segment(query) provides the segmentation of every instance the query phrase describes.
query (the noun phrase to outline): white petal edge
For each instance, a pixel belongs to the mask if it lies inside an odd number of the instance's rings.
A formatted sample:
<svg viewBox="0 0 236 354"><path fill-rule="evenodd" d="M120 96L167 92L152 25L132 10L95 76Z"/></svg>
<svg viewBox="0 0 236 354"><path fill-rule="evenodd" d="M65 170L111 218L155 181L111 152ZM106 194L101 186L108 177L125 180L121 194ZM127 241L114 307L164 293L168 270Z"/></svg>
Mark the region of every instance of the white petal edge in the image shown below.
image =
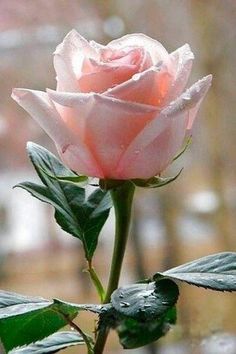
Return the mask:
<svg viewBox="0 0 236 354"><path fill-rule="evenodd" d="M96 93L90 92L92 93L77 93L59 92L51 89L47 89L47 92L50 98L57 103L69 107L77 107L88 103L92 99L102 104L106 104L113 105L114 109L118 109L126 111L131 111L129 112L140 114L152 112L159 112L158 107L144 104L131 102L122 100L112 97L107 96L103 94Z"/></svg>
<svg viewBox="0 0 236 354"><path fill-rule="evenodd" d="M52 139L61 145L68 143L68 137L66 133L67 129L64 124L59 115L54 105L47 94L47 93L40 91L33 90L20 88L15 88L12 92L12 98L33 117L36 122L41 126L50 137Z"/></svg>
<svg viewBox="0 0 236 354"><path fill-rule="evenodd" d="M194 59L194 55L189 44L185 44L170 54L170 59L174 66L175 76L172 86L167 97L167 99L169 102L173 100L181 94L185 88L187 84L192 67L192 64Z"/></svg>
<svg viewBox="0 0 236 354"><path fill-rule="evenodd" d="M154 65L158 63L161 60L167 64L169 64L169 55L167 51L161 43L154 39L144 34L140 33L136 33L132 34L128 34L118 39L116 39L108 43L107 47L110 47L114 49L122 49L122 47L130 46L141 47L142 47L150 53L152 60Z"/></svg>
<svg viewBox="0 0 236 354"><path fill-rule="evenodd" d="M57 76L57 80L58 84L57 89L60 91L76 92L79 90L78 79L81 69L82 62L85 55L89 54L89 57L96 59L97 57L97 53L95 49L90 45L88 41L75 30L71 30L65 37L62 42L57 47L54 53L54 66Z"/></svg>

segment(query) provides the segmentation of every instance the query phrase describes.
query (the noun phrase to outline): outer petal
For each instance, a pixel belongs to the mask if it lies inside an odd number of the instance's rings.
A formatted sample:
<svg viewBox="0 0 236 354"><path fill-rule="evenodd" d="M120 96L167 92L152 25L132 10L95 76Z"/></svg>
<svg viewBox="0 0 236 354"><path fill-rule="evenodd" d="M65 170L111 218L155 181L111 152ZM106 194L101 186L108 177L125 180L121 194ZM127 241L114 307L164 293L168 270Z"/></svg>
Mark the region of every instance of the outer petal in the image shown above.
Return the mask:
<svg viewBox="0 0 236 354"><path fill-rule="evenodd" d="M169 93L167 97L167 101L171 101L178 97L183 91L185 88L187 84L188 79L191 72L194 55L191 50L190 46L186 43L185 45L179 48L175 51L170 54L170 58L173 65L175 74L174 81L170 89Z"/></svg>
<svg viewBox="0 0 236 354"><path fill-rule="evenodd" d="M163 61L168 66L170 62L168 53L161 43L143 34L138 33L140 34L129 34L122 37L118 39L116 39L110 42L107 46L116 49L120 49L123 47L131 46L138 47L142 47L146 49L150 54L154 65L158 63L159 61Z"/></svg>
<svg viewBox="0 0 236 354"><path fill-rule="evenodd" d="M168 166L180 147L185 136L190 114L194 112L196 114L196 108L202 100L210 87L211 81L211 74L196 83L168 107L163 110L155 119L151 121L133 141L128 148L122 157L115 173L118 179L141 178L150 178L159 173Z"/></svg>
<svg viewBox="0 0 236 354"><path fill-rule="evenodd" d="M52 100L63 106L70 106L78 120L83 120L84 124L83 140L89 148L102 170L106 178L118 178L114 172L121 156L135 137L144 129L145 125L151 121L158 111L155 107L138 104L134 104L97 94L72 94L60 93L50 90L49 94Z"/></svg>
<svg viewBox="0 0 236 354"><path fill-rule="evenodd" d="M92 58L96 59L98 55L94 47L91 46L87 40L80 35L77 31L73 30L67 34L62 43L58 45L54 54L54 65L57 76L57 81L58 83L57 90L62 91L75 92L79 91L78 80L81 70L82 63L85 56L88 56Z"/></svg>
<svg viewBox="0 0 236 354"><path fill-rule="evenodd" d="M12 98L32 116L37 122L55 142L61 155L65 154L67 156L66 149L67 151L70 145L75 146L78 151L77 158L77 170L78 172L93 176L103 176L91 154L84 144L80 141L79 137L75 136L72 131L70 131L57 112L53 103L45 92L22 89L13 89ZM70 168L73 168L67 158L66 161Z"/></svg>
<svg viewBox="0 0 236 354"><path fill-rule="evenodd" d="M170 86L172 77L168 71L165 65L159 66L154 66L147 70L141 73L134 75L131 79L104 92L105 95L111 96L129 101L147 104L157 106L161 106L164 101Z"/></svg>

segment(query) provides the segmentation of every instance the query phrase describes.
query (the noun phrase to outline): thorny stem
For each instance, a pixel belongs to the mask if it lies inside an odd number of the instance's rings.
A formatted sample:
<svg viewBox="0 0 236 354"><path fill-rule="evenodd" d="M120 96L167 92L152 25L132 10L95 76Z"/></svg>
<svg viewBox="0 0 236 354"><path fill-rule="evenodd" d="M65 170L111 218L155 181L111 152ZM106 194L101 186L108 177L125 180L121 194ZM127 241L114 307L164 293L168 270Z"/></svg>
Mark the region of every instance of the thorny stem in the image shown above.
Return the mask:
<svg viewBox="0 0 236 354"><path fill-rule="evenodd" d="M131 213L133 197L135 188L132 182L126 181L117 187L111 190L111 194L113 201L115 212L116 223L115 238L112 260L109 278L108 285L105 297L103 303L109 303L111 295L116 288L118 287L121 270L125 251L130 227ZM94 354L102 354L104 349L109 330L108 328L102 328L98 333L94 349Z"/></svg>
<svg viewBox="0 0 236 354"><path fill-rule="evenodd" d="M71 320L70 319L69 317L63 314L62 314L63 316L66 320L68 324L80 334L84 341L87 346L88 352L88 354L93 354L93 351L92 344L89 338L80 328L80 327Z"/></svg>

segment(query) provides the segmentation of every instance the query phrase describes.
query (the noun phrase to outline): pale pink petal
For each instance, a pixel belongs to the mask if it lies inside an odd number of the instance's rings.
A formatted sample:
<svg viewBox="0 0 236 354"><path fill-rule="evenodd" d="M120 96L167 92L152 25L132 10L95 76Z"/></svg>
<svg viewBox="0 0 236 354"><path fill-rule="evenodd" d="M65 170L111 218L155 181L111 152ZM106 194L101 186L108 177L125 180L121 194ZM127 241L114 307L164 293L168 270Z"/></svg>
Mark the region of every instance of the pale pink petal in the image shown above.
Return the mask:
<svg viewBox="0 0 236 354"><path fill-rule="evenodd" d="M168 53L161 43L143 34L129 34L117 39L116 39L108 43L107 47L110 48L122 50L122 48L127 47L141 47L145 48L145 50L149 52L152 59L152 62L155 66L158 62L162 61L167 65L169 65L170 61Z"/></svg>
<svg viewBox="0 0 236 354"><path fill-rule="evenodd" d="M193 60L194 60L194 56L189 45L185 43L185 45L179 48L175 51L170 54L170 58L173 65L174 77L173 82L168 95L167 97L167 101L169 102L175 99L182 93L185 88L187 84L188 79L191 72Z"/></svg>
<svg viewBox="0 0 236 354"><path fill-rule="evenodd" d="M57 76L57 84L58 82L57 90L62 91L75 92L79 91L78 78L80 75L82 63L85 56L88 56L92 58L97 58L98 55L95 49L90 45L88 41L84 38L83 38L77 31L73 30L67 34L62 43L58 45L54 54L54 65Z"/></svg>
<svg viewBox="0 0 236 354"><path fill-rule="evenodd" d="M52 100L61 105L69 106L74 112L75 117L79 120L83 120L84 129L83 134L83 141L89 148L102 170L106 178L116 178L114 172L120 158L131 142L153 118L156 114L157 110L155 107L138 104L134 104L97 94L74 94L60 93L50 90L49 94Z"/></svg>
<svg viewBox="0 0 236 354"><path fill-rule="evenodd" d="M121 161L117 170L116 171L117 179L131 179L136 178L147 179L161 173L169 164L172 160L174 155L180 150L185 136L188 118L188 113L185 111L178 114L174 118L169 120L169 124L166 125L165 129L159 133L153 141L142 150L136 150L127 158ZM160 125L164 124L160 121Z"/></svg>
<svg viewBox="0 0 236 354"><path fill-rule="evenodd" d="M196 108L203 99L207 92L210 86L212 77L210 75L200 80L196 83L175 101L161 112L157 117L150 122L132 142L121 158L117 169L115 173L120 179L135 178L149 178L162 171L163 167L167 166L182 144L189 122L189 115L194 112L196 115Z"/></svg>
<svg viewBox="0 0 236 354"><path fill-rule="evenodd" d="M168 71L165 65L155 66L141 73L136 74L129 80L111 89L109 89L103 94L110 96L129 101L147 104L157 106L162 106L172 81L172 77Z"/></svg>
<svg viewBox="0 0 236 354"><path fill-rule="evenodd" d="M69 168L78 173L83 175L96 177L104 179L104 174L100 167L97 163L93 156L86 147L81 148L81 144L79 142L75 142L77 143L65 145L63 149L57 146L58 152L62 160Z"/></svg>
<svg viewBox="0 0 236 354"><path fill-rule="evenodd" d="M84 144L80 141L79 137L74 135L73 131L69 130L67 126L59 115L53 103L45 92L23 89L13 89L12 98L23 108L27 111L55 142L58 148L59 152L63 155L70 145L76 145L78 152L78 165L81 167L76 171L90 175L98 175L102 176L102 174L91 154ZM70 164L67 160L69 168Z"/></svg>
<svg viewBox="0 0 236 354"><path fill-rule="evenodd" d="M67 130L63 123L54 106L48 96L45 92L26 89L17 88L12 91L12 98L32 116L36 121L46 132L53 140L58 142L61 145L68 143L68 139Z"/></svg>

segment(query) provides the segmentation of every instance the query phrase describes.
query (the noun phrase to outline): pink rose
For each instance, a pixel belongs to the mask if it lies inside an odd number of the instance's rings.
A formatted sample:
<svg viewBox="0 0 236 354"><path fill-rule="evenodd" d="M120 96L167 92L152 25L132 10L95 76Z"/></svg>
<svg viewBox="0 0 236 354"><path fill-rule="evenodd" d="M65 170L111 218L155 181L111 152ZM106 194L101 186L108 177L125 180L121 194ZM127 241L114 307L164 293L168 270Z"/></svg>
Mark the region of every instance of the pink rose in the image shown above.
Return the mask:
<svg viewBox="0 0 236 354"><path fill-rule="evenodd" d="M188 89L184 91L191 69L194 57L188 43L169 54L159 42L142 34L131 34L110 42L106 47L93 41L89 42L73 30L65 38L57 48L54 55L54 64L57 76L57 91L49 90L45 92L23 89L14 89L12 97L34 118L54 141L62 160L73 170L85 175L103 178L116 179L149 178L162 172L171 162L174 156L180 149L187 132L191 129L193 122L201 103L211 84L211 75L204 77Z"/></svg>

